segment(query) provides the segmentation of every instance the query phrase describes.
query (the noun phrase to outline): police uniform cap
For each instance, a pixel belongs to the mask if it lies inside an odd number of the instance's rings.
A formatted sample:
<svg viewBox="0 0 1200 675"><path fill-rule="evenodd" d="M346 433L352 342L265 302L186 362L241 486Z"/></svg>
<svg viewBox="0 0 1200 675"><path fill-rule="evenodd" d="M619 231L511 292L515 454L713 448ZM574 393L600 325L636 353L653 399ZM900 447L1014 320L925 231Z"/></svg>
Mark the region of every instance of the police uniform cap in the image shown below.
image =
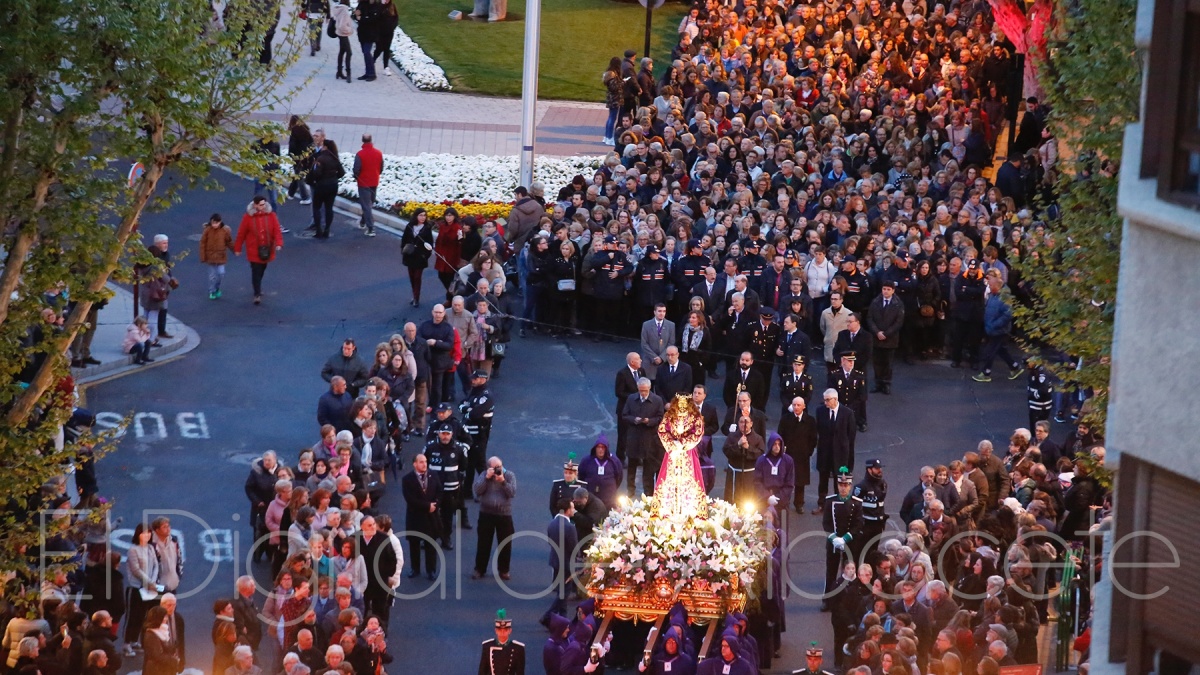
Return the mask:
<svg viewBox="0 0 1200 675"><path fill-rule="evenodd" d="M472 374L472 379L480 378L487 379L491 376L488 372L482 369L476 369Z"/></svg>
<svg viewBox="0 0 1200 675"><path fill-rule="evenodd" d="M453 412L453 406L448 402L441 402L436 408L436 412Z"/></svg>
<svg viewBox="0 0 1200 675"><path fill-rule="evenodd" d="M881 460L877 458L873 458L867 460L865 465L867 469L876 468L884 468Z"/></svg>
<svg viewBox="0 0 1200 675"><path fill-rule="evenodd" d="M690 252L690 250L696 248L702 248L700 240L696 239L690 239L687 244L687 248Z"/></svg>
<svg viewBox="0 0 1200 675"><path fill-rule="evenodd" d="M841 260L842 264L852 263L856 263L858 261L854 255L847 255Z"/></svg>
<svg viewBox="0 0 1200 675"><path fill-rule="evenodd" d="M604 244L609 245L618 243L618 240L616 236L611 234L605 236L603 240Z"/></svg>
<svg viewBox="0 0 1200 675"><path fill-rule="evenodd" d="M856 361L856 355L854 351L846 351L841 354L841 359L846 359L852 361Z"/></svg>
<svg viewBox="0 0 1200 675"><path fill-rule="evenodd" d="M761 318L766 319L775 319L775 314L773 309L767 308L762 308L760 311Z"/></svg>
<svg viewBox="0 0 1200 675"><path fill-rule="evenodd" d="M651 244L645 248L645 252L647 255L660 253L657 245Z"/></svg>
<svg viewBox="0 0 1200 675"><path fill-rule="evenodd" d="M804 365L806 362L805 357L799 354L794 357L792 364Z"/></svg>
<svg viewBox="0 0 1200 675"><path fill-rule="evenodd" d="M454 427L450 424L444 423L439 425L435 429L435 433L441 434L442 433L454 434Z"/></svg>

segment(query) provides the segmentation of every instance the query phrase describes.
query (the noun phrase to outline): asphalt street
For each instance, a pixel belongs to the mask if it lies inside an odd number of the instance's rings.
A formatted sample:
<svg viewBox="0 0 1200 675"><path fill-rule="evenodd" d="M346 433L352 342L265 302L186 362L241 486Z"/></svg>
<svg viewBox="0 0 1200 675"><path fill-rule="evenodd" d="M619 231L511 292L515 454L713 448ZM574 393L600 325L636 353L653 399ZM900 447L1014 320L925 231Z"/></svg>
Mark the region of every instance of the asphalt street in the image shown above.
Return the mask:
<svg viewBox="0 0 1200 675"><path fill-rule="evenodd" d="M135 522L167 511L184 544L186 560L180 609L191 625L187 666L210 669L211 601L233 595L233 582L246 568L250 531L243 485L251 461L272 448L288 463L317 439L316 402L327 386L318 375L323 362L351 335L367 354L409 320L424 321L439 284L430 270L423 305L414 309L397 239L384 235L369 240L344 217L339 217L327 242L285 235L285 247L266 273L263 305L251 304L250 271L244 257L230 259L222 300L210 302L197 249L202 227L211 213L219 211L234 230L251 196L252 184L219 171L213 176L224 191L188 192L169 212L146 215L140 228L147 240L159 232L170 236L172 256L186 254L174 268L181 285L170 297L170 311L201 334L201 345L184 358L89 388L86 403L107 424L130 412L136 414L117 450L98 464L101 494L115 500L115 515L124 519L113 536L126 548ZM491 616L503 606L515 620L514 637L529 646L529 673L542 672L537 658L546 633L536 622L550 602L546 544L541 539L550 517L546 508L548 491L569 451L584 456L600 432L615 438L613 375L635 345L533 337L514 340L501 378L491 384L498 403L491 448L517 476L516 527L538 536L519 537L514 546L513 578L505 591L496 580L470 580L476 533L464 531L438 584L406 579L392 614L389 649L398 659L387 668L392 675L423 672L470 673L476 669L479 642L492 634ZM1013 428L1026 425L1023 380L972 383L969 372L939 364L897 365L893 396L873 395L870 404L871 431L858 437L858 472L866 458L883 457L890 486L888 506L893 516L922 464L949 462L987 437L1002 451ZM818 602L795 597L789 601L784 653L773 669L784 673L803 665L803 648L813 639L831 648L829 616L818 612ZM788 570L797 588L818 593L824 567L822 549L816 539L795 549ZM291 201L280 210L283 224L298 232L309 222L308 208ZM379 506L403 523L404 505L396 489ZM796 516L792 531L821 528L818 516ZM251 567L263 584L268 573L265 564ZM403 448L406 467L417 446L415 441ZM777 421L778 406L771 404L771 429ZM816 490L808 487L810 507Z"/></svg>

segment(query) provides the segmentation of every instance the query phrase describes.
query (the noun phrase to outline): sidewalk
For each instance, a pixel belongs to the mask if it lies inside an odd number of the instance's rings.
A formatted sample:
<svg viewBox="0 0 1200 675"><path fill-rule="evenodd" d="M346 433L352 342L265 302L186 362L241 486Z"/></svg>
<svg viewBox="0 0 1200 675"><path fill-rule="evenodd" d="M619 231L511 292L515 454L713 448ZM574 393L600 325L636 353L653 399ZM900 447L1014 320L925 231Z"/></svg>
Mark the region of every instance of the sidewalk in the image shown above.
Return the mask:
<svg viewBox="0 0 1200 675"><path fill-rule="evenodd" d="M357 150L362 133L372 133L376 147L386 154L413 155L424 153L447 153L473 155L519 155L520 148L521 100L515 99L418 90L397 69L391 78L384 75L381 67L376 82L335 80L337 41L324 36L321 51L310 57L306 50L280 86L285 90L301 86L299 93L288 102L286 109L259 113L255 116L286 124L291 114L301 115L312 129L323 128L342 151ZM600 143L608 112L602 102L541 101L536 109L536 153L555 156L602 155L611 148ZM355 67L361 67L362 57L355 45ZM282 24L292 21L285 3Z"/></svg>
<svg viewBox="0 0 1200 675"><path fill-rule="evenodd" d="M200 338L196 332L168 313L167 331L174 337L160 340L162 347L152 348L150 355L154 363L140 366L134 365L132 356L122 352L121 346L127 328L133 320L133 296L130 290L110 283L108 287L116 294L99 313L91 349L92 357L100 361L100 365L70 369L77 385L85 385L135 372L140 372L184 355L199 346Z"/></svg>

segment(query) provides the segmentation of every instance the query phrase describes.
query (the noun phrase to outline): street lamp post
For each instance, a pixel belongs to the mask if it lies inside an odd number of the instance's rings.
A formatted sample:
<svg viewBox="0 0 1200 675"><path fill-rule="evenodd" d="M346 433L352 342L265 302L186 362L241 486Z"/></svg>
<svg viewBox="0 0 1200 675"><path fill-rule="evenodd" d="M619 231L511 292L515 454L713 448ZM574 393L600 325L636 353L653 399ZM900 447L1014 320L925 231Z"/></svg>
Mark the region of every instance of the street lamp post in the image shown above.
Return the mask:
<svg viewBox="0 0 1200 675"><path fill-rule="evenodd" d="M525 29L522 92L521 143L519 181L522 186L529 187L533 181L534 165L535 126L538 80L540 36L540 20L541 0L526 0L526 24Z"/></svg>

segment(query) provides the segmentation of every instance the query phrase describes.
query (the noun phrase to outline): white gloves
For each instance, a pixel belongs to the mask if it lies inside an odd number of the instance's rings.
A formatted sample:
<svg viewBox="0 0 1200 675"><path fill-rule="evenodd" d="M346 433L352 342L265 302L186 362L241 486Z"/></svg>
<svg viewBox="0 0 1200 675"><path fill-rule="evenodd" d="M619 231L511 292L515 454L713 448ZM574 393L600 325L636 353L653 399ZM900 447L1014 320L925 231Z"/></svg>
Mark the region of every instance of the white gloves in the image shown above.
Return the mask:
<svg viewBox="0 0 1200 675"><path fill-rule="evenodd" d="M426 250L431 251L433 250L433 247L430 243L426 242L423 245Z"/></svg>
<svg viewBox="0 0 1200 675"><path fill-rule="evenodd" d="M773 507L777 505L779 502L779 498L773 495L767 499L769 505Z"/></svg>
<svg viewBox="0 0 1200 675"><path fill-rule="evenodd" d="M837 551L843 551L845 548L845 541L839 537L835 537L832 541L833 548Z"/></svg>

